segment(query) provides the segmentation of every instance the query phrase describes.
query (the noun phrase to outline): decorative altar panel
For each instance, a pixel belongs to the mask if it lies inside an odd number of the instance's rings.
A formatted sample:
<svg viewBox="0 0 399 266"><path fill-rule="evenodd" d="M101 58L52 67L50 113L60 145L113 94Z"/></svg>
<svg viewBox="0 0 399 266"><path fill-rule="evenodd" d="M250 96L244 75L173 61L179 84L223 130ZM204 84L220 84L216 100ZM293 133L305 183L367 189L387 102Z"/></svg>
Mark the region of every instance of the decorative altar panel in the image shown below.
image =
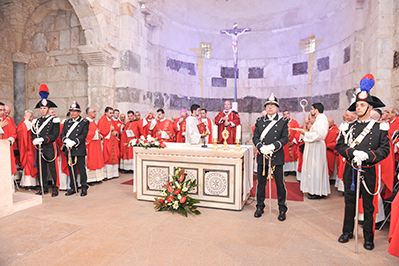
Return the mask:
<svg viewBox="0 0 399 266"><path fill-rule="evenodd" d="M134 148L136 164L135 165L135 189L137 189L137 199L144 200L154 201L154 198L160 196L160 192L165 184L171 179L171 174L174 173L177 167L184 168L188 178L197 180L199 185L196 189L192 191L193 197L201 201L199 206L237 210L241 210L249 194L250 189L252 188L253 150L252 146L242 146L242 151L233 151L234 146L230 146L230 151L214 151L210 148L201 148L197 146L175 143L168 143L166 149L154 149Z"/></svg>

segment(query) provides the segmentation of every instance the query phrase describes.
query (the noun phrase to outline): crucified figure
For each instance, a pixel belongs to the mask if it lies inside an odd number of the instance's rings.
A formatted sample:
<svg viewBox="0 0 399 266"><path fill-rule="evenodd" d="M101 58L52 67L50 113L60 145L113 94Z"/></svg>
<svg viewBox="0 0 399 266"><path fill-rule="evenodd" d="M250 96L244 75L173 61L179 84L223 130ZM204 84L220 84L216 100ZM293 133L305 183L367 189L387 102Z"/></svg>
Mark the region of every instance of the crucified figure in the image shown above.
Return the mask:
<svg viewBox="0 0 399 266"><path fill-rule="evenodd" d="M238 36L239 36L248 31L248 32L252 30L249 28L238 29L238 24L234 22L233 29L223 30L220 31L221 34L225 34L232 37L232 45L234 60L234 67L237 68L238 52Z"/></svg>

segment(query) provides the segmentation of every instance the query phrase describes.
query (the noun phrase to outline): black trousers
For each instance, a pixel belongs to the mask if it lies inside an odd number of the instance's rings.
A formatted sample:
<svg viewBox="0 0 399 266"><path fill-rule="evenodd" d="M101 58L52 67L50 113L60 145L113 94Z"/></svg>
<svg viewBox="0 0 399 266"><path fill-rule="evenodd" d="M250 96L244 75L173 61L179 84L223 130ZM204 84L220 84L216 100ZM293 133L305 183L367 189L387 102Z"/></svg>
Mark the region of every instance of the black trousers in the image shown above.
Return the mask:
<svg viewBox="0 0 399 266"><path fill-rule="evenodd" d="M75 163L75 158L77 158L77 162L73 167L74 175L76 184L76 188L78 187L77 180L77 169L79 169L80 177L81 184L82 190L87 190L88 186L87 185L87 176L85 162L85 156L72 156L72 163ZM70 167L68 163L68 167L70 175L70 186L72 190L75 190L75 187L73 178L72 174L71 165ZM67 157L67 161L69 161L68 156Z"/></svg>
<svg viewBox="0 0 399 266"><path fill-rule="evenodd" d="M52 191L58 191L57 182L58 174L57 176L56 165L57 160L55 157L57 156L56 151L56 147L55 143L49 143L51 144L46 144L42 145L42 157L40 158L41 162L42 169L40 169L39 159L39 155L37 150L37 164L38 172L39 174L41 170L43 181L43 189L45 192L48 191L48 181L52 179ZM40 177L38 176L39 185L41 185L40 181Z"/></svg>
<svg viewBox="0 0 399 266"><path fill-rule="evenodd" d="M287 194L285 185L284 181L283 170L283 165L276 165L274 172L274 178L276 183L278 203L280 213L281 212L287 212L288 208L286 204L286 198ZM264 199L265 201L265 188L267 180L268 170L268 165L266 165L265 171L265 175L262 175L263 171L263 164L258 164L257 173L258 178L257 191L257 202L256 209L265 209Z"/></svg>
<svg viewBox="0 0 399 266"><path fill-rule="evenodd" d="M343 229L343 233L353 233L354 227L354 221L356 209L356 198L357 172L355 169L352 174L352 168L350 165L346 164L345 168L344 177L344 185L345 207L344 222ZM374 220L373 216L374 210L373 200L374 196L369 194L361 183L360 186L360 197L363 198L364 217L363 230L363 235L365 240L374 241ZM375 193L376 177L376 170L375 166L370 168L363 168L364 172L362 174L365 178L366 185L371 193ZM355 187L354 192L350 189L352 182L352 175Z"/></svg>

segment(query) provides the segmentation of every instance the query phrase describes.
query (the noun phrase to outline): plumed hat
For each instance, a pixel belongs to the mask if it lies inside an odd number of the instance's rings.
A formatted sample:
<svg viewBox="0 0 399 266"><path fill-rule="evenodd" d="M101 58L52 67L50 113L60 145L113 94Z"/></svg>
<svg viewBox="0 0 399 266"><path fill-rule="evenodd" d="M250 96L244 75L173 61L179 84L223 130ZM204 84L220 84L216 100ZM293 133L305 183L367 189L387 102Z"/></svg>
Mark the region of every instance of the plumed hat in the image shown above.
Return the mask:
<svg viewBox="0 0 399 266"><path fill-rule="evenodd" d="M41 84L39 88L39 95L41 96L41 100L36 104L35 109L37 109L41 107L56 108L57 108L57 105L53 102L52 101L47 99L49 94L49 90L46 84Z"/></svg>
<svg viewBox="0 0 399 266"><path fill-rule="evenodd" d="M81 113L80 105L75 101L74 100L69 109L69 111L80 111Z"/></svg>
<svg viewBox="0 0 399 266"><path fill-rule="evenodd" d="M279 106L279 104L277 99L274 95L272 92L271 94L267 100L264 105L265 108L267 104L273 104L277 106L278 108Z"/></svg>
<svg viewBox="0 0 399 266"><path fill-rule="evenodd" d="M369 92L374 85L376 83L372 74L367 74L361 79L360 84L360 89L361 91L357 94L355 102L351 104L348 110L354 112L352 111L356 111L356 103L359 101L364 101L368 103L374 107L375 108L385 107L385 104L378 98L369 94Z"/></svg>

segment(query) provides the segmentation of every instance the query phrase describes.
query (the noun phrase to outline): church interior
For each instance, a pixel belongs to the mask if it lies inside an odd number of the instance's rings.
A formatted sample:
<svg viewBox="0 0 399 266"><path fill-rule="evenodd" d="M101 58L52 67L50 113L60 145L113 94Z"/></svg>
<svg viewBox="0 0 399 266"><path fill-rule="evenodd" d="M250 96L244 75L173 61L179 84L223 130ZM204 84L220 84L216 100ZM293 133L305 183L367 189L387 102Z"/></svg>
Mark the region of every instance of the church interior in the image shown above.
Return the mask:
<svg viewBox="0 0 399 266"><path fill-rule="evenodd" d="M164 109L168 120L194 104L206 109L209 117L214 118L227 100L233 102L241 120L243 145L252 145L253 126L263 110L268 97L273 93L279 102L279 116L286 109L301 126L313 103L323 102L325 115L339 125L345 112L359 92L361 78L371 72L375 78L375 85L370 93L386 104L386 109L399 106L399 1L395 0L268 0L207 0L195 1L173 0L0 0L0 101L11 107L11 116L17 124L24 119L25 110L33 110L34 117L40 117L39 109L33 109L40 98L38 91L41 84L48 85L50 100L57 104L56 115L64 120L73 100L80 104L83 116L87 107L96 108L98 120L108 105L126 114L130 110L138 111L143 115L149 110ZM288 200L287 221L277 221L277 199L272 199L272 222L269 219L267 199L265 213L259 220L253 217L256 201L252 195L240 211L200 207L201 215L189 215L187 219L178 213L155 212L153 202L138 200L130 185L122 184L134 178L132 173L120 173L119 178L91 186L86 197L44 195L41 204L0 218L0 265L173 265L289 265L399 265L399 258L388 254L389 222L375 233L375 250L363 250L361 232L359 253L355 253L354 241L344 244L336 241L341 233L344 208L344 194L331 185L331 194L325 199L313 201L304 196L298 200ZM238 29L248 29L234 39L227 31L233 28L236 22ZM296 177L288 175L285 182L297 183Z"/></svg>

